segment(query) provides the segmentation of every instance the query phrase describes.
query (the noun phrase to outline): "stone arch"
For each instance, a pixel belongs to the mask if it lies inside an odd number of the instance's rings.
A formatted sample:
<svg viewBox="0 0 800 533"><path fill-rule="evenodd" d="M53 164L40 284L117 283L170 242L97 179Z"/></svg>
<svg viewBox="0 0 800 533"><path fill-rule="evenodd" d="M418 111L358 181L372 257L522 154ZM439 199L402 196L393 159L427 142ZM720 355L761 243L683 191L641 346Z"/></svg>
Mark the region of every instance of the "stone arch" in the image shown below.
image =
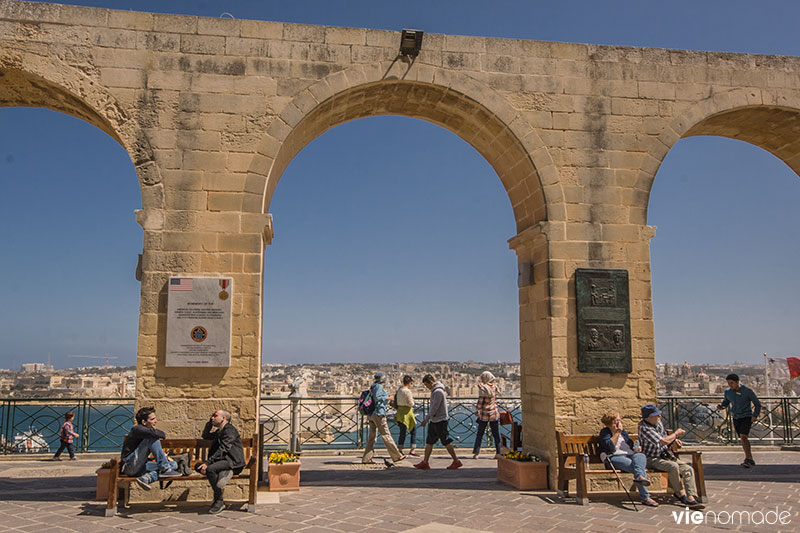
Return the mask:
<svg viewBox="0 0 800 533"><path fill-rule="evenodd" d="M665 126L660 135L652 141L639 175L639 187L647 191L648 203L656 173L667 154L679 139L704 135L720 136L744 141L764 149L779 158L800 176L800 91L787 91L780 95L761 89L742 89L715 94L689 107Z"/></svg>
<svg viewBox="0 0 800 533"><path fill-rule="evenodd" d="M76 68L65 64L57 59L26 52L15 56L11 55L0 56L0 107L21 106L46 108L73 116L91 124L102 130L119 143L127 152L135 167L143 194L146 187L161 183L160 171L155 162L154 153L148 139L131 114L112 94L94 80ZM142 207L161 208L161 204ZM150 195L152 199L161 195Z"/></svg>
<svg viewBox="0 0 800 533"><path fill-rule="evenodd" d="M547 220L563 220L566 215L558 172L538 134L516 110L497 93L465 75L425 66L392 75L394 69L403 69L393 63L368 67L356 67L330 75L303 91L293 99L272 123L260 145L250 167L246 184L244 210L252 212L267 213L272 195L283 172L292 159L305 145L328 129L347 121L378 115L400 115L423 119L448 129L469 143L488 160L499 176L508 194L514 213L518 232Z"/></svg>

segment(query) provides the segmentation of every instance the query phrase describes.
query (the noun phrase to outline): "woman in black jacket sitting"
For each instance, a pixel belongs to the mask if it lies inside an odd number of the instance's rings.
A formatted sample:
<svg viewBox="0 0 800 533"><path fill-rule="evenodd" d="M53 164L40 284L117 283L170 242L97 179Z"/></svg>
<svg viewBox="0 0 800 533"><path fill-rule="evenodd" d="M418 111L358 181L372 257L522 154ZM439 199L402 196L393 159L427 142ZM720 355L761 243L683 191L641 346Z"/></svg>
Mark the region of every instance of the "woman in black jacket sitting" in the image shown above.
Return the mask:
<svg viewBox="0 0 800 533"><path fill-rule="evenodd" d="M650 483L646 476L646 458L644 454L636 452L636 445L622 426L622 421L618 412L614 411L608 411L602 416L601 420L605 427L599 433L601 456L609 470L612 466L618 470L634 474L634 480L640 495L642 504L653 507L657 507L658 503L650 497L647 487Z"/></svg>

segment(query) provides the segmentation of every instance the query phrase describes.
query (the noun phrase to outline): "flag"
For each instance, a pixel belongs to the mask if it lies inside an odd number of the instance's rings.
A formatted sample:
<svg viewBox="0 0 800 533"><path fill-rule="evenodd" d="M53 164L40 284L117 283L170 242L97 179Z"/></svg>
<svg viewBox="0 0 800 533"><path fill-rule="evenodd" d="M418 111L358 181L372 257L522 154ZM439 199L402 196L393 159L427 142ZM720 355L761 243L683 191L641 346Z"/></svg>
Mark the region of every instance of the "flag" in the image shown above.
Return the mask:
<svg viewBox="0 0 800 533"><path fill-rule="evenodd" d="M787 358L768 358L768 374L771 379L788 380L800 377L800 358L794 357Z"/></svg>
<svg viewBox="0 0 800 533"><path fill-rule="evenodd" d="M171 278L169 282L169 291L193 291L193 282L192 278Z"/></svg>

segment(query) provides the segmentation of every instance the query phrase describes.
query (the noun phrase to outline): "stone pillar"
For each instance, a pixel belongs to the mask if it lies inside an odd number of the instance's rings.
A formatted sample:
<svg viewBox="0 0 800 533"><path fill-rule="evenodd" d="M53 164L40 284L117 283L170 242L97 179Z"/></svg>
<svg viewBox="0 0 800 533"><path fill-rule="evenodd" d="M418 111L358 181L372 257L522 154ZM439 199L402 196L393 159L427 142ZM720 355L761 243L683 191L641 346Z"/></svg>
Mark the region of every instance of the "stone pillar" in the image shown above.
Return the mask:
<svg viewBox="0 0 800 533"><path fill-rule="evenodd" d="M636 224L622 225L601 224L591 225L556 222L544 222L519 234L509 241L510 247L516 251L521 272L528 272L528 265L532 265L532 278L520 280L521 393L523 404L523 442L525 451L538 454L550 462L550 484L554 488L557 475L555 431L560 430L569 433L598 433L600 428L599 418L605 409L618 409L625 419L628 428L635 428L640 405L656 400L656 392L649 252L649 242L656 228ZM632 370L631 374L583 373L577 370L577 321L575 301L575 272L576 268L606 268L625 269L629 271L632 345Z"/></svg>
<svg viewBox="0 0 800 533"><path fill-rule="evenodd" d="M261 348L261 324L264 244L270 244L272 235L271 215L206 211L188 212L145 209L137 212L137 220L144 228L144 242L137 367L136 407L155 406L161 427L172 438L197 438L214 409L223 408L232 412L234 423L243 437L251 436L257 431L260 390ZM167 284L169 276L206 277L233 277L231 367L165 367L167 312Z"/></svg>
<svg viewBox="0 0 800 533"><path fill-rule="evenodd" d="M553 342L552 331L559 326L555 320L550 283L553 272L563 271L563 265L553 264L549 259L549 245L546 231L551 227L550 223L541 223L526 230L509 240L509 246L517 252L519 275L518 282L519 292L520 348L523 445L526 452L536 454L549 461L551 465L555 465L555 413ZM551 467L551 477L556 470ZM552 479L550 485L555 486Z"/></svg>

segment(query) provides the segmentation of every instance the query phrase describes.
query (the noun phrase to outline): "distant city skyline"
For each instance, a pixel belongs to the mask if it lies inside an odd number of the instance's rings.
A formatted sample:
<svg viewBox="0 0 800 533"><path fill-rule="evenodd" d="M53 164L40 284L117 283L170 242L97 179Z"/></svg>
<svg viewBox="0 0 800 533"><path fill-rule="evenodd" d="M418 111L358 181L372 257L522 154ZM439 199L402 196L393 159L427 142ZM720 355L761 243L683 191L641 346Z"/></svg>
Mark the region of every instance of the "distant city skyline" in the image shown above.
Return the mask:
<svg viewBox="0 0 800 533"><path fill-rule="evenodd" d="M508 197L492 168L466 142L436 125L401 117L375 117L338 126L311 142L289 165L274 195L275 239L265 254L263 362L380 361L446 359L519 361L516 257L505 242L516 233ZM117 355L120 363L135 364L140 285L134 278L137 256L142 251L142 232L132 212L141 207L141 195L129 156L112 138L80 120L44 109L0 108L0 246L3 250L0 273L6 282L0 294L0 366L18 367L25 362L45 362L49 351L57 368L75 365L68 355ZM764 351L772 357L800 356L795 330L800 318L800 286L793 277L800 260L800 180L785 164L763 150L738 141L711 137L680 140L655 176L647 223L659 227L651 244L656 362L679 362L703 359L716 363L737 360L758 364ZM794 23L800 16L800 4L730 1L643 3L465 1L453 6L414 0L401 4L365 2L226 2L67 0L69 4L213 16L227 12L240 18L399 30L410 26L437 33L800 56Z"/></svg>

